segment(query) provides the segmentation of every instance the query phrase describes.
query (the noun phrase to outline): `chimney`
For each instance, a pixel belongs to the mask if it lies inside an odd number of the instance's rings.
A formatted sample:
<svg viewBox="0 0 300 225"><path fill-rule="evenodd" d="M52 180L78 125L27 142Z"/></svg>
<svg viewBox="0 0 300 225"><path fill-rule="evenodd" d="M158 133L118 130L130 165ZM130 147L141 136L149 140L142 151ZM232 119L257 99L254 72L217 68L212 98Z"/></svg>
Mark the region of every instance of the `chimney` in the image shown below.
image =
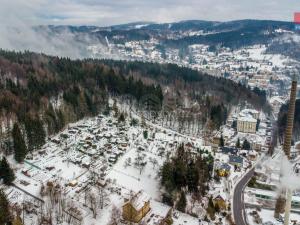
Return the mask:
<svg viewBox="0 0 300 225"><path fill-rule="evenodd" d="M283 148L284 152L288 159L290 159L290 154L291 144L293 129L294 118L295 110L295 106L297 91L297 82L295 78L296 77L294 77L291 88L289 105L287 119L287 124L285 132L284 143Z"/></svg>
<svg viewBox="0 0 300 225"><path fill-rule="evenodd" d="M297 86L296 73L293 74L293 79L291 87L290 98L290 99L287 118L287 125L285 131L283 150L288 160L290 160L290 153L291 145L293 130L294 118L295 110L295 106L297 91ZM286 191L290 191L285 189L283 189L276 202L275 208L274 217L277 218L279 217L279 213L283 213L284 209L286 212L287 218L289 218L289 211L288 213L290 206L290 199L286 199ZM288 200L288 202L285 201Z"/></svg>

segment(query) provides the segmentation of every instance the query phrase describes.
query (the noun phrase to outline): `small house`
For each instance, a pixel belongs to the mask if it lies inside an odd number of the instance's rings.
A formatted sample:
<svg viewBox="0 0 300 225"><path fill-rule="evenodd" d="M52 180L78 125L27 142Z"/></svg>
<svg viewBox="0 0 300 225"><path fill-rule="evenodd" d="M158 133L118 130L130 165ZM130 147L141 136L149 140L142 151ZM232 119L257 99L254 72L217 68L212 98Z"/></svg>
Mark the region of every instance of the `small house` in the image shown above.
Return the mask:
<svg viewBox="0 0 300 225"><path fill-rule="evenodd" d="M141 191L140 191L134 195L131 199L127 200L125 200L125 203L122 208L123 210L122 214L124 219L131 222L138 223L141 221L150 210L150 198L145 192Z"/></svg>
<svg viewBox="0 0 300 225"><path fill-rule="evenodd" d="M227 205L225 195L224 193L220 193L216 194L213 198L213 203L215 207L216 205L220 208L218 209L225 210L227 209Z"/></svg>
<svg viewBox="0 0 300 225"><path fill-rule="evenodd" d="M218 176L223 177L227 177L230 173L231 168L230 165L226 164L228 163L225 163L221 164L221 165L217 167L217 172Z"/></svg>
<svg viewBox="0 0 300 225"><path fill-rule="evenodd" d="M238 149L237 148L224 146L225 147L221 147L221 151L223 154L227 154L236 155L238 151Z"/></svg>
<svg viewBox="0 0 300 225"><path fill-rule="evenodd" d="M78 181L77 180L73 180L69 182L69 186L74 187L78 184Z"/></svg>
<svg viewBox="0 0 300 225"><path fill-rule="evenodd" d="M229 158L229 164L234 165L232 166L242 167L243 165L243 158L240 156L230 155Z"/></svg>

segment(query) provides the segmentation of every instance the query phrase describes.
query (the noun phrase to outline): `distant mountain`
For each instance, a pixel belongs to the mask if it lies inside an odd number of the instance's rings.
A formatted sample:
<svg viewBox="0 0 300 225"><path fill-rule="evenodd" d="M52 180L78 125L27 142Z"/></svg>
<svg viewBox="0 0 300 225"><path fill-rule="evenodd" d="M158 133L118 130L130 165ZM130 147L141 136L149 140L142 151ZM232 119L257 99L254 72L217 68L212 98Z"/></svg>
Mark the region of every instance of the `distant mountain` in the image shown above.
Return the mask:
<svg viewBox="0 0 300 225"><path fill-rule="evenodd" d="M300 36L294 29L294 23L288 22L265 20L241 20L225 22L194 20L189 20L172 23L163 23L161 24L149 22L138 22L111 26L107 27L85 26L43 26L35 27L36 32L40 32L45 33L50 36L53 35L60 38L67 32L71 33L79 44L83 49L87 46L102 44L101 52L106 53L115 45L121 44L126 48L126 42L137 41L146 41L154 40L158 51L163 55L166 50L171 49L180 50L183 54L190 45L199 44L209 45L212 52L218 47L228 47L232 49L237 49L248 46L259 44L267 45L269 53L279 53L299 60L298 50L294 51L289 51L300 48ZM88 51L83 57L89 57ZM147 44L144 45L143 48L147 49ZM104 58L111 57L105 54ZM114 51L118 52L119 46ZM287 41L291 39L295 41ZM288 51L284 50L291 49Z"/></svg>

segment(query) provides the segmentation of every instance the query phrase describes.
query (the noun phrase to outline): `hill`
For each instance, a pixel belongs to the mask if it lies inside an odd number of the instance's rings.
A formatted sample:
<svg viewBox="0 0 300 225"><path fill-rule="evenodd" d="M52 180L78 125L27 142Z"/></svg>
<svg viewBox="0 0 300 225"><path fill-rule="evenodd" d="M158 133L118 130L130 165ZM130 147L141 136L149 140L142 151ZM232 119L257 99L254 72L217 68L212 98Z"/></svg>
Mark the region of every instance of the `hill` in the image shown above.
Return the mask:
<svg viewBox="0 0 300 225"><path fill-rule="evenodd" d="M46 137L59 131L67 124L88 116L92 116L108 110L108 97L131 99L128 104L133 104L139 110L145 103L145 96L153 96L157 104L155 118L165 118L165 112L173 112L173 120L182 123L187 130L191 122L191 116L203 126L209 118L213 123L214 127L218 127L225 122L228 110L234 105L248 103L259 109L263 108L267 110L265 93L257 89L253 91L242 85L226 79L215 77L186 68L171 64L163 64L90 59L80 60L72 60L67 58L51 57L46 55L29 52L24 53L0 51L0 69L1 73L0 86L0 99L2 135L7 151L11 150L11 144L9 136L13 123L19 123L29 143L34 143L29 147L34 149L43 144ZM196 104L198 108L192 108Z"/></svg>

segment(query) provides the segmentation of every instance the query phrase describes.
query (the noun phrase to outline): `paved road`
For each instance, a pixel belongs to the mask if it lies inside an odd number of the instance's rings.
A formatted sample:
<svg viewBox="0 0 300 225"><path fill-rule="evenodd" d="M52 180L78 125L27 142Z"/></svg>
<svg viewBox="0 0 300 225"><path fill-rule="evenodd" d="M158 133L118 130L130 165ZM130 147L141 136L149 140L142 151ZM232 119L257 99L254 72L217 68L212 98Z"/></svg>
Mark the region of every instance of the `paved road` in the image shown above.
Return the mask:
<svg viewBox="0 0 300 225"><path fill-rule="evenodd" d="M244 199L243 195L244 189L246 185L253 175L254 173L254 169L249 170L247 173L237 184L234 191L233 202L233 214L234 220L236 225L247 225L246 219L245 216Z"/></svg>

